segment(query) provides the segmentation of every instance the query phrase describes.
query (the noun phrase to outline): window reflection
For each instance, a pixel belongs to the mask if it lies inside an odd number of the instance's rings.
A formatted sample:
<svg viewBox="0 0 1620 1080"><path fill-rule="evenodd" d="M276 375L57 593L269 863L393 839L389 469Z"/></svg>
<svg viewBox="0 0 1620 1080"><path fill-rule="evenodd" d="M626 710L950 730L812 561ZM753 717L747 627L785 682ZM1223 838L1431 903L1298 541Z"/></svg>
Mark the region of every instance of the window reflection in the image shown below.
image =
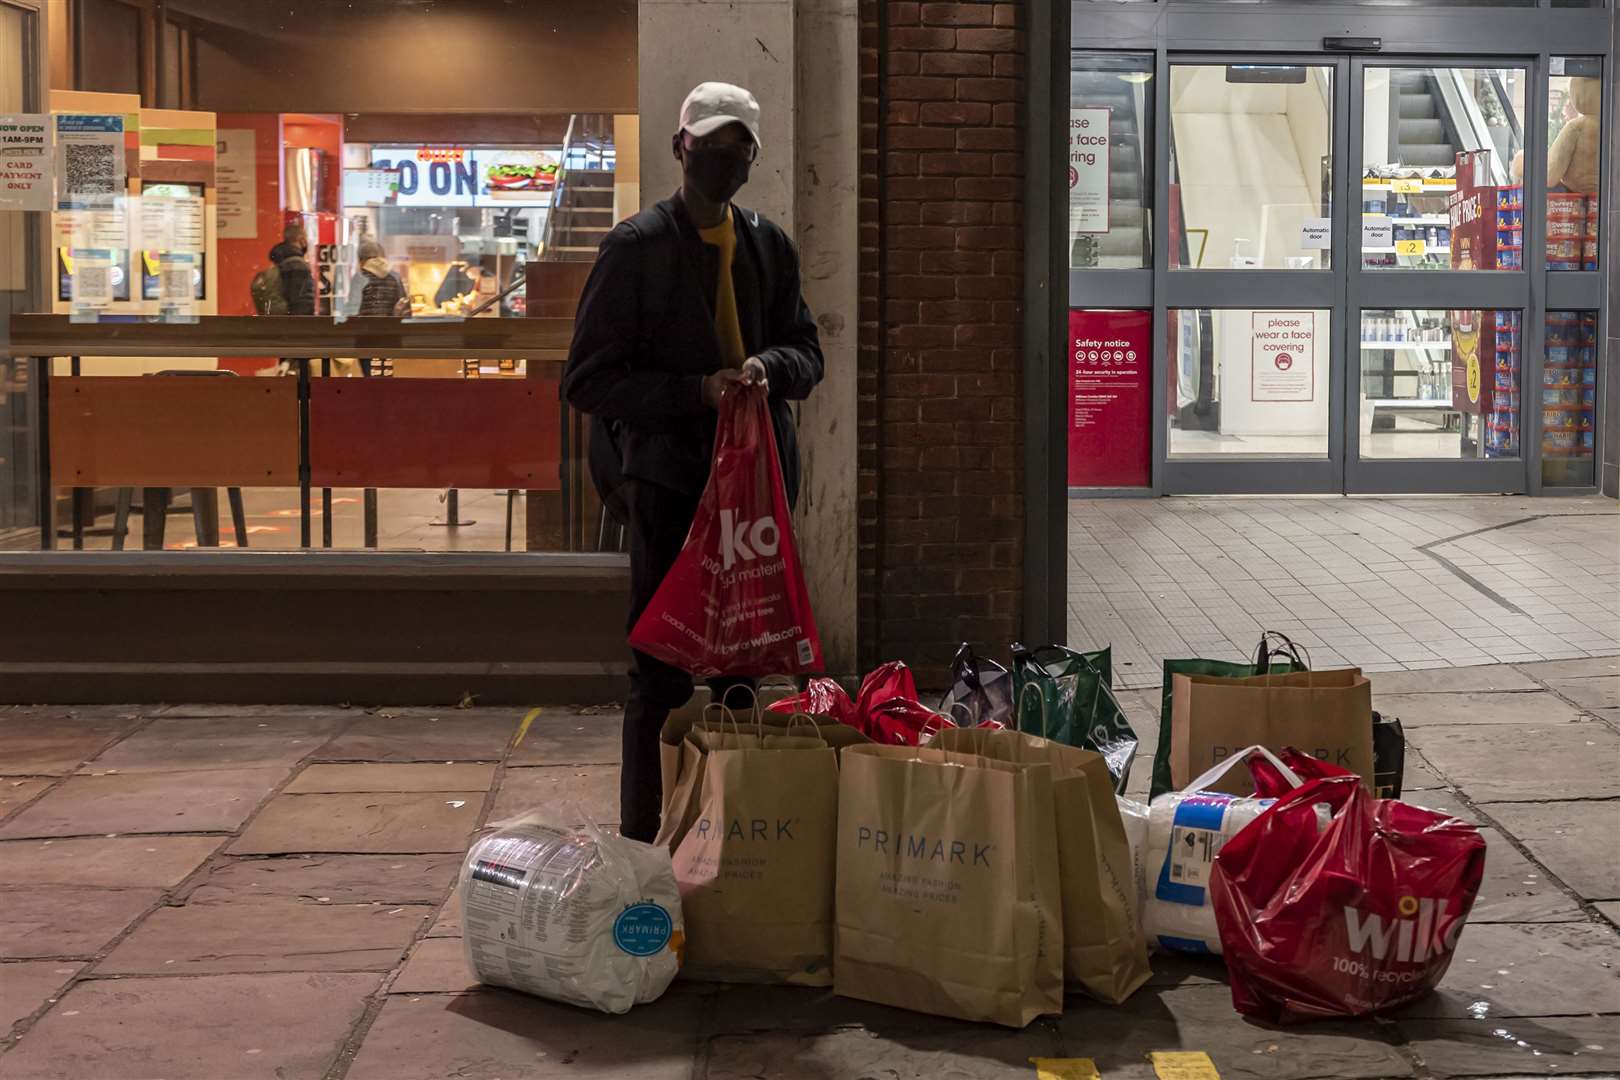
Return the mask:
<svg viewBox="0 0 1620 1080"><path fill-rule="evenodd" d="M1601 209L1602 106L1602 60L1591 58L1555 58L1551 62L1547 127L1548 147L1546 261L1548 270L1597 270Z"/></svg>
<svg viewBox="0 0 1620 1080"><path fill-rule="evenodd" d="M1515 172L1522 158L1526 73L1516 68L1387 67L1366 69L1362 154L1362 258L1364 267L1445 270L1522 269L1522 235L1523 188Z"/></svg>
<svg viewBox="0 0 1620 1080"><path fill-rule="evenodd" d="M1171 231L1173 267L1326 269L1331 266L1331 227L1332 69L1324 66L1229 64L1225 65L1176 65L1171 72Z"/></svg>

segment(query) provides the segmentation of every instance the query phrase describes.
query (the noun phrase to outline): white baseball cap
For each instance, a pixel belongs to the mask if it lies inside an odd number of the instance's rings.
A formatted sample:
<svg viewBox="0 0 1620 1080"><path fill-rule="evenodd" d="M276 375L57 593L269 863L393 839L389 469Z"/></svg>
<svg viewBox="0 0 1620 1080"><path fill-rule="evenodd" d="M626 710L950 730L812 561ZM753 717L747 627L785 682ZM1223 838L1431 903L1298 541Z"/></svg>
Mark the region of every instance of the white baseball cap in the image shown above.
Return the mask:
<svg viewBox="0 0 1620 1080"><path fill-rule="evenodd" d="M731 123L741 124L747 129L756 145L761 145L760 128L760 107L754 95L746 89L729 83L705 82L697 86L689 93L682 106L680 117L680 130L701 138Z"/></svg>

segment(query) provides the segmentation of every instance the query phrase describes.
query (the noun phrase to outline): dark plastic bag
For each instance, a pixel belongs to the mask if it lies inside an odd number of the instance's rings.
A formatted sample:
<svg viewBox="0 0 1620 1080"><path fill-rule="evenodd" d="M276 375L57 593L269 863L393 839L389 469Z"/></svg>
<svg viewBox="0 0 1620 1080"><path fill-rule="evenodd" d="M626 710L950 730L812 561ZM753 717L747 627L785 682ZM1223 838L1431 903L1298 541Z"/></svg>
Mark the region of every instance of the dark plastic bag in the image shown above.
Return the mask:
<svg viewBox="0 0 1620 1080"><path fill-rule="evenodd" d="M1373 711L1372 716L1372 726L1374 766L1374 786L1377 797L1384 799L1399 799L1402 792L1405 750L1404 730L1399 719Z"/></svg>
<svg viewBox="0 0 1620 1080"><path fill-rule="evenodd" d="M1259 674L1278 674L1307 669L1309 665L1291 639L1275 631L1264 631L1252 663L1201 659L1164 660L1159 730L1151 777L1150 800L1174 789L1170 766L1172 690L1173 675L1205 675L1234 678L1249 677Z"/></svg>
<svg viewBox="0 0 1620 1080"><path fill-rule="evenodd" d="M1139 740L1111 688L1111 654L1108 648L1085 654L1059 646L1046 646L1032 651L1017 643L1013 647L1017 729L1103 755L1117 792L1124 793Z"/></svg>
<svg viewBox="0 0 1620 1080"><path fill-rule="evenodd" d="M1004 726L1012 726L1014 709L1014 680L1011 672L995 661L977 656L971 644L962 642L953 661L953 686L942 700L939 711L954 718L960 715L968 717L966 727L992 722Z"/></svg>

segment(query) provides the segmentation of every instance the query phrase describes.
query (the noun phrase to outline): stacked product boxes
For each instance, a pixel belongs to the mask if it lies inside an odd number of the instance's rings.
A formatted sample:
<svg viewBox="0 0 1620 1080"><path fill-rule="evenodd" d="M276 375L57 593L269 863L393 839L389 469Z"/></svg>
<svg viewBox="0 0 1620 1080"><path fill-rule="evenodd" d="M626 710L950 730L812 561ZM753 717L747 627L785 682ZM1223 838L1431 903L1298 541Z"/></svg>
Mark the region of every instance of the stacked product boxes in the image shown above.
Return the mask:
<svg viewBox="0 0 1620 1080"><path fill-rule="evenodd" d="M1523 241L1524 189L1521 185L1500 188L1496 204L1496 268L1514 270L1523 268Z"/></svg>
<svg viewBox="0 0 1620 1080"><path fill-rule="evenodd" d="M1494 324L1494 353L1491 366L1492 391L1488 413L1484 415L1485 454L1489 457L1514 457L1519 453L1520 409L1520 370L1522 313L1515 310L1499 310L1492 313L1483 313L1486 322Z"/></svg>
<svg viewBox="0 0 1620 1080"><path fill-rule="evenodd" d="M1595 196L1577 193L1551 192L1548 196L1548 211L1546 249L1547 269L1552 270L1596 270L1598 266L1599 199Z"/></svg>
<svg viewBox="0 0 1620 1080"><path fill-rule="evenodd" d="M1590 484L1595 435L1597 323L1596 312L1548 312L1542 395L1543 459L1550 464L1545 471L1548 483Z"/></svg>

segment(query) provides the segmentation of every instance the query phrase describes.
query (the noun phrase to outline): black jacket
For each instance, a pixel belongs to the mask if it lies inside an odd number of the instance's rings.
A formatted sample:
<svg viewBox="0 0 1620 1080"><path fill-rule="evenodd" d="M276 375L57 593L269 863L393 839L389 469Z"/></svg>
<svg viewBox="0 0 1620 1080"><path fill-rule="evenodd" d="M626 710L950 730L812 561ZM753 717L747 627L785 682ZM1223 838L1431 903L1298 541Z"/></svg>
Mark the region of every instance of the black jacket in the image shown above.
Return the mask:
<svg viewBox="0 0 1620 1080"><path fill-rule="evenodd" d="M316 311L316 294L314 278L308 262L301 251L293 245L283 242L270 249L269 257L277 267L280 275L282 291L290 315L314 315Z"/></svg>
<svg viewBox="0 0 1620 1080"><path fill-rule="evenodd" d="M362 316L394 316L399 301L406 296L404 287L397 276L391 272L379 278L373 276L367 271L362 271L359 275L363 282L358 312Z"/></svg>
<svg viewBox="0 0 1620 1080"><path fill-rule="evenodd" d="M614 480L599 466L618 464L624 477L654 482L687 493L699 493L707 482L717 417L701 400L702 379L722 367L722 353L713 318L718 278L718 250L703 243L678 194L617 225L603 241L579 305L562 392L571 407L593 416L591 462L593 478L611 509ZM763 362L769 382L772 415L788 497L797 499L799 461L794 420L788 401L805 399L824 375L818 329L801 295L798 252L783 230L757 213L733 207L738 239L732 274L745 350Z"/></svg>

